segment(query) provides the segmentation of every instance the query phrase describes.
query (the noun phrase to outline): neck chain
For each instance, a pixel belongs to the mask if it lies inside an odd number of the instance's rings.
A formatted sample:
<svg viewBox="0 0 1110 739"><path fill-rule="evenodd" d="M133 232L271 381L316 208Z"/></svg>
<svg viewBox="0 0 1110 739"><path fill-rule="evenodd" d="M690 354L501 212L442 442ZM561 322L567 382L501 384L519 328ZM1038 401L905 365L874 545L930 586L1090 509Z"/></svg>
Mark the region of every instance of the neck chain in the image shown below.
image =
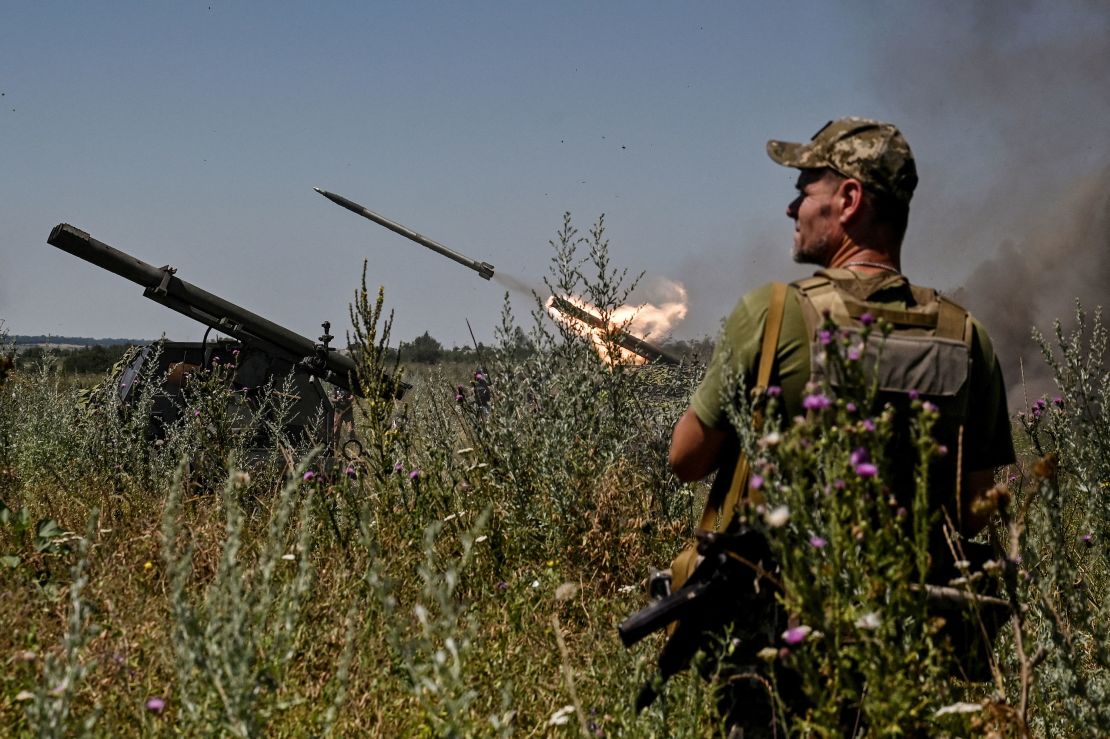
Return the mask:
<svg viewBox="0 0 1110 739"><path fill-rule="evenodd" d="M856 260L844 264L842 267L846 268L854 266L870 267L871 268L883 270L894 274L901 275L900 270L889 265L876 262L861 260Z"/></svg>

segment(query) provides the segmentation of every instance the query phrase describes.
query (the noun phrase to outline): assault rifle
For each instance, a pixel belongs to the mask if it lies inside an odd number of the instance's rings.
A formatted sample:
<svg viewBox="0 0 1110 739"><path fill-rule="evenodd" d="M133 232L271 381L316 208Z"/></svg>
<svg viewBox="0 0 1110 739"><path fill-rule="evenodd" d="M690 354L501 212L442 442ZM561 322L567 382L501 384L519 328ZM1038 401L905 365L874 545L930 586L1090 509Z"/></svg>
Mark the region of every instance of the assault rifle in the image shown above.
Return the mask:
<svg viewBox="0 0 1110 739"><path fill-rule="evenodd" d="M742 526L737 533L696 532L699 562L686 582L676 590L657 599L619 624L618 632L625 647L631 647L649 635L678 621L657 659L658 677L642 685L636 700L637 713L653 703L665 681L688 667L693 657L716 635L722 635L741 609L773 597L773 588L766 575L772 560L769 545L761 532Z"/></svg>

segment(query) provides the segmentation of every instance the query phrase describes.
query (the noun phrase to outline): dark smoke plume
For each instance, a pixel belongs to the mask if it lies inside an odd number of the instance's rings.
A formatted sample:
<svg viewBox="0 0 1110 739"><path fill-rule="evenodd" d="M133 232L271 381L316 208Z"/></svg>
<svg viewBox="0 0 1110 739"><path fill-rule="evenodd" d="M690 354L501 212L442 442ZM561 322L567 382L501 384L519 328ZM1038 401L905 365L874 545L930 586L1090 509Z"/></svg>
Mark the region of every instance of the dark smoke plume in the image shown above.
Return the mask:
<svg viewBox="0 0 1110 739"><path fill-rule="evenodd" d="M989 328L1011 389L1011 411L1022 396L1020 365L1031 397L1050 390L1046 367L1029 335L1035 326L1048 333L1055 318L1071 326L1077 299L1090 311L1098 305L1110 307L1110 116L1110 2L1013 0L1006 2L955 2L922 4L913 29L891 25L888 48L881 49L875 75L880 92L897 110L898 121L918 151L922 182L911 219L906 255L912 274L941 268L966 263L968 276L958 282L957 298ZM940 153L953 164L943 171L921 151Z"/></svg>

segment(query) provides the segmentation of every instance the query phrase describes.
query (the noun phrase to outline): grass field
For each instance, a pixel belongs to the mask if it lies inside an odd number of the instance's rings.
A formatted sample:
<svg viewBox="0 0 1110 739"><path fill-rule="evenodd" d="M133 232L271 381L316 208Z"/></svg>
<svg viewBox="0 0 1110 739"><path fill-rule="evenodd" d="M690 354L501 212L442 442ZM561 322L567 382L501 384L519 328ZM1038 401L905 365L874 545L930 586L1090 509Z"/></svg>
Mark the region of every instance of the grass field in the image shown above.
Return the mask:
<svg viewBox="0 0 1110 739"><path fill-rule="evenodd" d="M518 321L506 311L500 331L508 346L487 361L495 392L488 409L453 396L472 368L440 367L405 376L415 386L402 402L363 402L358 425L366 452L327 478L311 441L281 443L262 460L244 450L250 433L231 422L220 377L198 378L183 425L155 445L146 440L145 418L112 406L110 391L86 403L74 386L49 370L23 367L5 376L0 391L0 724L15 736L231 735L236 736L710 736L718 729L710 683L688 670L669 681L661 700L637 716L632 698L652 672L660 635L626 651L617 638L615 624L645 603L642 583L650 567L662 567L688 542L704 498L704 485L681 486L664 467L671 427L686 405L702 368L609 368L575 337L534 324L534 355L516 358L508 345ZM845 463L854 441L843 429L846 397L774 437L749 438L750 450L779 471L767 506L788 508L789 519L750 512L782 561L790 597L781 602L811 630L765 655L772 684L779 665L802 671L819 702L807 716L783 716L792 734L839 736L845 706L853 706L869 734L1039 736L1110 734L1107 557L1110 532L1110 396L1104 328L1098 314L1045 343L1061 390L1015 419L1022 461L1000 479L995 576L1021 613L996 642L993 682L969 685L948 678L944 650L931 645L920 598L888 573L913 571L920 549L889 515L865 542L850 525L859 508L823 511L847 523L816 544L798 507L816 478ZM585 278L567 255L579 244L572 230L557 238L553 288L585 295L602 308L623 302L622 285L605 260L600 234L591 236L595 274ZM366 378L379 377L389 322L365 288L352 307ZM867 501L867 480L849 484L841 500ZM810 439L823 443L818 456L797 455ZM264 423L282 411L276 398Z"/></svg>

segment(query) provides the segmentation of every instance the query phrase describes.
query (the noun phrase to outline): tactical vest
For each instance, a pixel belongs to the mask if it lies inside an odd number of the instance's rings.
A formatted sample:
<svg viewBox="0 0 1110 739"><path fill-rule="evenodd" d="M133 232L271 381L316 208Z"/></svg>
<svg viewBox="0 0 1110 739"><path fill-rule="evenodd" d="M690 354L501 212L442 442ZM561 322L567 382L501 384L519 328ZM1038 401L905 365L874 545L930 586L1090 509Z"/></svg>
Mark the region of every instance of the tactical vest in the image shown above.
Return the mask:
<svg viewBox="0 0 1110 739"><path fill-rule="evenodd" d="M826 314L839 330L858 335L863 330L862 316L869 313L877 326L887 321L893 328L885 338L876 333L871 336L860 360L867 372L877 372L879 405L890 403L897 409L894 448L887 451L899 459L913 460L909 425L911 397L917 396L934 404L941 415L933 429L933 437L949 448L948 457L934 461L930 470L931 506L950 505L949 514L957 521L960 516L961 476L964 428L969 408L971 357L974 328L969 312L932 289L909 285L899 276L880 281L862 279L846 269L820 270L815 276L792 283L799 297L810 342L811 381L827 380L835 390L842 380L821 360L825 348L819 338ZM912 489L914 463L892 465L890 483L896 493L908 495ZM905 309L871 299L896 290L906 303Z"/></svg>
<svg viewBox="0 0 1110 739"><path fill-rule="evenodd" d="M973 327L969 312L932 289L904 284L896 277L878 284L862 280L847 269L820 270L815 276L795 282L810 341L811 379L819 382L826 378L827 369L820 360L824 349L817 337L826 315L843 331L858 335L863 327L861 317L868 313L878 325L886 321L894 328L885 338L875 337L868 341L862 360L867 368L877 367L879 392L885 395L915 393L937 405L943 416L962 420L966 416ZM907 308L901 309L867 299L888 290L908 291ZM833 376L827 378L833 387L839 386L840 378Z"/></svg>

